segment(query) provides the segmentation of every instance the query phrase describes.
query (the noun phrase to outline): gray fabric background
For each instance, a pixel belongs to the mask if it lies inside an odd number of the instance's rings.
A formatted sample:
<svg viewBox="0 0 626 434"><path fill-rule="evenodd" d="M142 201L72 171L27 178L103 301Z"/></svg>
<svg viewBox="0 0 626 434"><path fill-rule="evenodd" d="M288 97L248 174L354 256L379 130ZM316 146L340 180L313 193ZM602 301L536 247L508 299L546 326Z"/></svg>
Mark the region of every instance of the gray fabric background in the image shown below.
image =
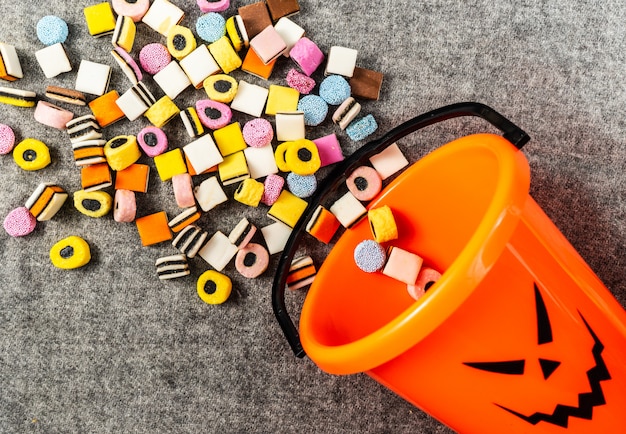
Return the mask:
<svg viewBox="0 0 626 434"><path fill-rule="evenodd" d="M229 301L221 306L207 306L196 296L195 279L209 267L199 258L191 260L192 275L174 282L159 283L153 264L157 257L176 252L168 243L142 248L134 224L117 224L111 216L93 220L77 212L69 202L52 221L40 224L30 236L15 240L0 230L0 433L114 432L159 433L181 432L258 433L446 433L451 431L363 374L341 377L324 374L309 360L295 360L273 317L269 297L277 254L263 277L250 281L239 276L231 263L225 270L236 287ZM533 140L524 149L532 170L531 194L624 306L626 302L624 259L626 244L626 221L624 128L626 7L622 1L440 1L301 0L301 13L293 18L325 52L334 44L359 50L358 65L385 73L380 101L363 102L363 113L373 113L381 127L375 137L415 115L449 103L471 100L487 103L527 131ZM110 56L110 38L94 39L88 34L81 9L95 1L12 2L1 0L3 17L0 40L16 46L26 76L7 86L35 90L41 98L48 83L73 88L80 58L110 64L114 70L110 87L123 93L130 85ZM71 192L80 189L80 178L66 133L35 123L32 110L2 105L0 122L13 126L20 140L29 136L44 140L51 148L54 163L37 173L21 171L9 155L0 157L0 217L23 203L41 181L57 182ZM74 70L46 81L33 55L42 46L35 36L36 21L51 13L68 21L71 33L66 45ZM461 135L493 130L482 121L454 120L425 130L400 144L412 159ZM57 240L73 234L86 238L94 256L89 266L71 272L53 268L47 252ZM228 232L244 214L259 227L269 224L264 206L255 211L233 201L205 215L199 222L206 230ZM177 212L170 183L161 183L155 171L151 172L149 193L138 198L139 216L164 209L172 218ZM359 147L329 121L307 133L312 139L336 131L346 155ZM125 120L105 129L105 137L136 133L148 122L143 118L131 123ZM172 146L182 146L189 141L178 118L165 127ZM192 0L174 0L187 13L182 24L193 29L200 11ZM140 23L133 55L145 44L165 39ZM175 100L181 109L206 96L204 92L189 89ZM283 59L269 81L282 85L291 62ZM316 256L319 265L324 250L308 236L302 248ZM306 293L289 294L288 305L296 317ZM158 98L163 94L149 76L144 81ZM232 75L266 86L265 82L238 71ZM233 1L228 16L249 1ZM88 113L87 108L78 108L76 115ZM250 117L235 115L243 123Z"/></svg>

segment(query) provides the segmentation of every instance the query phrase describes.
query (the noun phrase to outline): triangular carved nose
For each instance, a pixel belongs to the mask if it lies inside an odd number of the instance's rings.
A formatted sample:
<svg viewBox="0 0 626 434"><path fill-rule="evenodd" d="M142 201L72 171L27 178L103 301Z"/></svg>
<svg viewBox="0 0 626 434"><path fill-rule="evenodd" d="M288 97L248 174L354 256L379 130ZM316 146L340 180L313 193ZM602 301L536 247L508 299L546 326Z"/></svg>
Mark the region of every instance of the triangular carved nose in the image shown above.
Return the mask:
<svg viewBox="0 0 626 434"><path fill-rule="evenodd" d="M546 379L547 380L558 367L561 363L561 362L551 360L543 359L540 358L539 361L542 371L545 380Z"/></svg>

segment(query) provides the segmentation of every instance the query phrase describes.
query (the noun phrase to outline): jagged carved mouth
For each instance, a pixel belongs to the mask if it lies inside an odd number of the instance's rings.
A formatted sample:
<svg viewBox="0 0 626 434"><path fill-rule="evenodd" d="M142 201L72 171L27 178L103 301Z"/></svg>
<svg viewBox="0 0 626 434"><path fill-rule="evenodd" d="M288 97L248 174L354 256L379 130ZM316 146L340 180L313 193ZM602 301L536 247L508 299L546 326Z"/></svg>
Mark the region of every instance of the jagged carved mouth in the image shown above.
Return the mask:
<svg viewBox="0 0 626 434"><path fill-rule="evenodd" d="M581 313L578 312L594 342L591 352L596 364L586 372L587 377L591 391L578 394L578 406L557 404L552 413L536 412L530 415L523 414L505 406L495 403L495 405L529 423L535 425L541 421L567 428L570 417L591 420L594 407L606 404L602 386L599 382L612 379L602 356L604 346L596 334ZM520 375L524 374L525 359L482 362L463 362L468 366L480 370L495 373L511 375ZM539 345L550 343L553 339L549 316L539 288L534 283L535 300L537 323L537 340ZM545 381L549 378L562 362L540 358L539 361Z"/></svg>

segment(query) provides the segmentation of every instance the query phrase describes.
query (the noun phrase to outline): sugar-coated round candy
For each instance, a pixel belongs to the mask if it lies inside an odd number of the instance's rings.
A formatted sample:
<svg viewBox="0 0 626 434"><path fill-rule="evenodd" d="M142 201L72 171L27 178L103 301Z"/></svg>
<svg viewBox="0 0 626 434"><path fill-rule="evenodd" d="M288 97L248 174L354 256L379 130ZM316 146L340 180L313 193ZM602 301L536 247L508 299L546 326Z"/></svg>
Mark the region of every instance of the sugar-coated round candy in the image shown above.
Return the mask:
<svg viewBox="0 0 626 434"><path fill-rule="evenodd" d="M264 190L263 194L261 198L261 202L269 206L273 205L277 200L281 193L283 189L285 181L284 178L279 175L273 174L269 174L266 178L264 182Z"/></svg>
<svg viewBox="0 0 626 434"><path fill-rule="evenodd" d="M429 288L437 281L441 278L441 273L429 267L422 267L417 277L417 279L414 285L407 285L407 289L410 296L416 300L422 297Z"/></svg>
<svg viewBox="0 0 626 434"><path fill-rule="evenodd" d="M244 140L249 147L260 148L270 144L274 136L273 128L271 124L268 120L261 118L256 118L245 123L242 132Z"/></svg>
<svg viewBox="0 0 626 434"><path fill-rule="evenodd" d="M67 23L62 19L56 16L49 15L41 18L38 22L36 28L37 37L44 45L49 46L59 43L65 43L69 33Z"/></svg>
<svg viewBox="0 0 626 434"><path fill-rule="evenodd" d="M145 72L153 75L159 72L169 64L171 60L171 55L168 50L167 47L159 43L151 43L142 48L139 54L139 59L141 66Z"/></svg>
<svg viewBox="0 0 626 434"><path fill-rule="evenodd" d="M222 128L230 124L232 117L232 111L229 105L209 99L204 99L196 101L196 112L201 123L206 127L214 130Z"/></svg>
<svg viewBox="0 0 626 434"><path fill-rule="evenodd" d="M346 180L346 184L351 193L360 201L370 201L379 193L382 187L382 180L378 172L370 166L360 166L351 173Z"/></svg>
<svg viewBox="0 0 626 434"><path fill-rule="evenodd" d="M362 118L354 121L345 129L348 136L354 141L358 141L362 140L366 138L377 130L378 126L375 119L372 114L370 114Z"/></svg>
<svg viewBox="0 0 626 434"><path fill-rule="evenodd" d="M317 180L315 175L299 175L292 172L287 175L287 184L290 191L296 196L302 198L307 198L313 195L313 194L317 188Z"/></svg>
<svg viewBox="0 0 626 434"><path fill-rule="evenodd" d="M269 264L269 253L264 247L256 243L248 243L245 247L238 251L235 260L235 266L238 272L243 276L249 278L255 278L261 275L267 268Z"/></svg>
<svg viewBox="0 0 626 434"><path fill-rule="evenodd" d="M229 277L215 270L208 270L199 276L197 283L197 292L202 301L208 304L221 304L225 302L230 295L232 288L232 283Z"/></svg>
<svg viewBox="0 0 626 434"><path fill-rule="evenodd" d="M354 259L358 268L365 272L372 273L381 270L385 264L386 260L386 253L384 248L379 244L373 240L364 240L357 245L354 251Z"/></svg>
<svg viewBox="0 0 626 434"><path fill-rule="evenodd" d="M351 88L347 80L343 77L339 75L332 75L327 77L320 83L319 92L320 97L330 105L339 105L348 98L350 97L351 92Z"/></svg>
<svg viewBox="0 0 626 434"><path fill-rule="evenodd" d="M123 189L118 189L115 193L113 211L114 220L117 222L134 222L136 215L136 203L135 192Z"/></svg>
<svg viewBox="0 0 626 434"><path fill-rule="evenodd" d="M51 163L50 153L48 147L42 142L33 138L27 138L20 142L13 150L13 157L18 166L24 170L33 171L43 169Z"/></svg>
<svg viewBox="0 0 626 434"><path fill-rule="evenodd" d="M28 208L24 207L18 207L10 212L5 218L3 225L6 232L13 237L21 237L30 234L35 229L37 221L35 217L30 212Z"/></svg>
<svg viewBox="0 0 626 434"><path fill-rule="evenodd" d="M12 151L15 143L15 135L13 129L9 126L5 124L0 124L0 155L6 155Z"/></svg>
<svg viewBox="0 0 626 434"><path fill-rule="evenodd" d="M162 129L154 126L149 126L142 129L137 136L137 140L141 148L147 156L154 157L163 153L168 149L168 140L166 135Z"/></svg>
<svg viewBox="0 0 626 434"><path fill-rule="evenodd" d="M311 78L305 74L301 73L294 68L291 68L286 77L286 81L289 87L298 90L300 94L307 95L312 91L316 84L315 80Z"/></svg>
<svg viewBox="0 0 626 434"><path fill-rule="evenodd" d="M149 0L112 0L112 7L117 15L126 16L130 17L133 21L137 23L141 20L148 10L150 6Z"/></svg>
<svg viewBox="0 0 626 434"><path fill-rule="evenodd" d="M302 111L304 114L304 123L308 126L316 126L322 123L325 119L328 113L328 105L324 99L316 95L307 95L300 99L297 107L298 111Z"/></svg>
<svg viewBox="0 0 626 434"><path fill-rule="evenodd" d="M212 43L216 41L226 34L226 22L224 18L221 14L214 12L209 12L199 17L196 22L196 31L199 37L208 43Z"/></svg>
<svg viewBox="0 0 626 434"><path fill-rule="evenodd" d="M85 265L91 260L90 248L87 242L83 239L77 236L70 236L61 240L52 246L49 254L52 263L55 267L63 269L75 269Z"/></svg>
<svg viewBox="0 0 626 434"><path fill-rule="evenodd" d="M212 12L221 12L226 10L230 5L230 0L197 0L197 4L200 9L203 13Z"/></svg>

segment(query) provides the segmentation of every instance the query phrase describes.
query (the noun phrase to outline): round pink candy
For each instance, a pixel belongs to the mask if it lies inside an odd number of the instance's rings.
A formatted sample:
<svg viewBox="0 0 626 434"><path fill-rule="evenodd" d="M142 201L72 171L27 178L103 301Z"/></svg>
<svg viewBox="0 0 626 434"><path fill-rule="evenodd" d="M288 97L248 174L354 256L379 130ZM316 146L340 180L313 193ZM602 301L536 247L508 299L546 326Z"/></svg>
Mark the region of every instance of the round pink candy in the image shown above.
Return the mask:
<svg viewBox="0 0 626 434"><path fill-rule="evenodd" d="M226 10L230 5L230 0L219 0L215 1L205 0L197 0L197 4L203 13L214 12L221 12Z"/></svg>
<svg viewBox="0 0 626 434"><path fill-rule="evenodd" d="M214 130L222 128L228 125L232 118L232 109L226 104L208 99L204 99L196 101L196 112L201 123L206 127Z"/></svg>
<svg viewBox="0 0 626 434"><path fill-rule="evenodd" d="M423 267L418 274L416 283L413 285L407 285L407 289L410 296L416 300L422 297L425 293L430 287L434 283L441 278L441 274L437 271L431 268L427 267Z"/></svg>
<svg viewBox="0 0 626 434"><path fill-rule="evenodd" d="M146 155L150 157L154 157L163 153L168 149L168 139L164 132L160 128L153 126L149 126L142 129L137 136L138 143Z"/></svg>
<svg viewBox="0 0 626 434"><path fill-rule="evenodd" d="M11 127L4 124L0 124L0 155L6 155L12 151L15 143L15 135Z"/></svg>
<svg viewBox="0 0 626 434"><path fill-rule="evenodd" d="M290 56L307 76L311 76L316 69L321 65L324 59L324 55L317 45L312 41L306 37L301 37L296 43L290 51Z"/></svg>
<svg viewBox="0 0 626 434"><path fill-rule="evenodd" d="M126 16L130 17L134 22L139 22L147 12L150 6L149 0L134 0L130 1L124 0L112 0L112 6L117 15Z"/></svg>
<svg viewBox="0 0 626 434"><path fill-rule="evenodd" d="M295 69L291 68L286 77L286 81L289 87L298 90L302 94L308 94L312 91L316 84L315 80L311 78L306 75L299 72Z"/></svg>
<svg viewBox="0 0 626 434"><path fill-rule="evenodd" d="M267 269L269 262L269 254L267 250L259 244L253 243L248 243L245 247L238 251L235 260L235 266L238 272L243 276L249 278L255 278L259 276Z"/></svg>
<svg viewBox="0 0 626 434"><path fill-rule="evenodd" d="M5 230L11 237L18 237L30 234L35 228L37 222L35 218L26 207L18 207L10 212L6 217L3 224Z"/></svg>
<svg viewBox="0 0 626 434"><path fill-rule="evenodd" d="M382 187L382 181L378 172L370 166L360 166L351 173L346 180L346 184L350 192L360 201L370 201L379 193Z"/></svg>
<svg viewBox="0 0 626 434"><path fill-rule="evenodd" d="M157 73L170 63L171 59L171 55L165 46L159 43L151 43L142 48L139 54L139 60L142 68L148 73L153 75Z"/></svg>
<svg viewBox="0 0 626 434"><path fill-rule="evenodd" d="M135 194L132 190L118 189L115 194L113 215L116 222L134 222L136 215L136 203Z"/></svg>
<svg viewBox="0 0 626 434"><path fill-rule="evenodd" d="M261 200L262 203L269 206L273 205L277 200L284 186L285 181L284 178L279 175L271 174L266 177L264 184L264 191Z"/></svg>
<svg viewBox="0 0 626 434"><path fill-rule="evenodd" d="M268 120L261 118L257 118L247 122L244 126L242 132L244 140L250 147L260 148L270 144L274 136L274 132L271 124Z"/></svg>

